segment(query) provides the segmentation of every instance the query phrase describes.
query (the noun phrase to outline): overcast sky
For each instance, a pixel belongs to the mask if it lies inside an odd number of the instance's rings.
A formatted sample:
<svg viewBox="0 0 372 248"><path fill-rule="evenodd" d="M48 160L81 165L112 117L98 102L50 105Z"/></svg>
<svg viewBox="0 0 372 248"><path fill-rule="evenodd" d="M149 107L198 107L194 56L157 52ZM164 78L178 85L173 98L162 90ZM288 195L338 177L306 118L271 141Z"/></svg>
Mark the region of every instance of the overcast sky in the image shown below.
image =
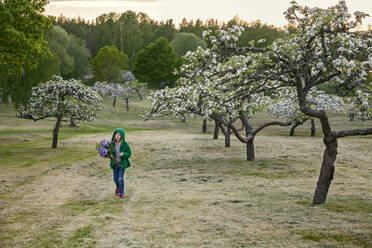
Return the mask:
<svg viewBox="0 0 372 248"><path fill-rule="evenodd" d="M88 20L94 19L102 13L115 12L119 13L131 10L148 14L150 18L157 20L166 20L172 18L177 25L183 18L190 19L195 19L199 18L203 20L210 18L217 19L220 21L229 21L234 15L238 15L242 19L248 21L259 19L264 22L278 26L283 26L288 24L283 16L283 12L289 7L290 0L51 0L46 9L46 14L57 16L61 14L68 17L81 17ZM372 0L346 0L347 5L351 13L357 10L365 12L372 15ZM312 7L320 7L325 8L336 4L339 0L298 0L299 3ZM372 23L372 17L366 19L364 27Z"/></svg>

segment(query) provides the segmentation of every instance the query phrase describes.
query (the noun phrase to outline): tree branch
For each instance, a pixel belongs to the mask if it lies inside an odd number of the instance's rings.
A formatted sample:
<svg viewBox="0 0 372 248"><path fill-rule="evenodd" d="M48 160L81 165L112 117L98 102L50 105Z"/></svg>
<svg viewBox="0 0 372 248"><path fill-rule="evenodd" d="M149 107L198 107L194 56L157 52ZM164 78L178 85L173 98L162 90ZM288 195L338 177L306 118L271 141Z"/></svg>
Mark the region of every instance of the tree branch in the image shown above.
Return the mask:
<svg viewBox="0 0 372 248"><path fill-rule="evenodd" d="M292 122L291 121L285 122L273 121L271 122L265 123L253 131L252 135L254 136L259 132L265 128L269 126L276 125L283 126L287 126L291 125Z"/></svg>
<svg viewBox="0 0 372 248"><path fill-rule="evenodd" d="M17 116L17 117L25 119L30 119L36 121L44 119L51 117L53 116L49 115L36 118L31 115L19 115L21 116Z"/></svg>
<svg viewBox="0 0 372 248"><path fill-rule="evenodd" d="M228 124L231 129L233 130L233 132L238 139L242 142L244 143L248 143L248 139L243 137L239 134L239 132L235 126L231 123Z"/></svg>
<svg viewBox="0 0 372 248"><path fill-rule="evenodd" d="M320 73L315 77L315 80L311 80L311 83L307 84L304 88L304 91L307 92L313 87L320 84L327 82L333 78L334 77L340 74L340 72L335 72L331 74L324 78L318 80L319 76L322 72L318 72Z"/></svg>
<svg viewBox="0 0 372 248"><path fill-rule="evenodd" d="M227 135L227 131L226 130L221 122L219 122L219 125L222 132L225 136Z"/></svg>
<svg viewBox="0 0 372 248"><path fill-rule="evenodd" d="M372 134L372 128L366 128L368 129L363 129L349 130L345 130L333 133L335 138L340 138L350 136L370 135Z"/></svg>

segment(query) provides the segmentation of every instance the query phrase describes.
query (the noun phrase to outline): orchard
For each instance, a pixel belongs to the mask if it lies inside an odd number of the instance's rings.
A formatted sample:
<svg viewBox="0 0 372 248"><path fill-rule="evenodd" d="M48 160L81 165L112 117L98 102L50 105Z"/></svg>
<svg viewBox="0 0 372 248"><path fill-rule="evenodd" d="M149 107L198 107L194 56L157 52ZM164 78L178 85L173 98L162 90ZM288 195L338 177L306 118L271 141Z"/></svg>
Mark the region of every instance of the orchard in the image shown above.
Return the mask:
<svg viewBox="0 0 372 248"><path fill-rule="evenodd" d="M288 25L283 26L267 24L265 19L247 22L237 15L227 22L216 19L182 19L178 25L173 19L162 21L153 19L145 13L126 10L126 5L143 7L142 1L90 1L2 0L0 6L0 102L0 247L309 247L372 247L372 193L372 34L369 14L353 10L364 1L339 1L328 8L325 0L316 7L303 6L303 1L269 1L240 1L245 19L250 19L249 11L255 11L264 17L273 8ZM186 15L201 9L212 16L212 11L223 5L220 15L239 5L219 1L203 0L197 4L191 0L177 2ZM113 4L116 12L104 13L93 19L46 16L51 9L76 7L80 15L94 10L93 5L108 8ZM170 1L153 1L145 7L170 13ZM257 6L266 11L259 13Z"/></svg>

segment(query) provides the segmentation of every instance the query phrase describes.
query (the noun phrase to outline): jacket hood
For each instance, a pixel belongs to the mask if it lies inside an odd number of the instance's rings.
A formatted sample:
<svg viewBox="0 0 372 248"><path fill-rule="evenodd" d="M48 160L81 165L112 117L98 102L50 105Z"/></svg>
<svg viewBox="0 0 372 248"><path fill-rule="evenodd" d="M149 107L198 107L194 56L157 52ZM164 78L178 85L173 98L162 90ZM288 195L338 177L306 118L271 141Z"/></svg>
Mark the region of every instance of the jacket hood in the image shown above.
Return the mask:
<svg viewBox="0 0 372 248"><path fill-rule="evenodd" d="M115 135L118 131L120 133L122 137L121 144L122 146L125 142L125 132L123 128L117 128L114 132L112 136L112 141L114 141Z"/></svg>

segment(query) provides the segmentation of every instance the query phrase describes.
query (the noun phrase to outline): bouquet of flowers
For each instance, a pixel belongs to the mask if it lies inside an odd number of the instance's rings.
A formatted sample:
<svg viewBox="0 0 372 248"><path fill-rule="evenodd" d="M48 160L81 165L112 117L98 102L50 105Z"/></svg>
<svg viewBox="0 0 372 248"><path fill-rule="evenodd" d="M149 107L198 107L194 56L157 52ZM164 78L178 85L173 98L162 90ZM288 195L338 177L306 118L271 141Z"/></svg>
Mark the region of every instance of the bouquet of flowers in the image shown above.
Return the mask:
<svg viewBox="0 0 372 248"><path fill-rule="evenodd" d="M105 140L100 141L102 142L97 143L96 148L96 149L99 153L102 158L110 158L110 156L108 155L112 154L112 156L115 152L114 142L109 141L109 142Z"/></svg>

